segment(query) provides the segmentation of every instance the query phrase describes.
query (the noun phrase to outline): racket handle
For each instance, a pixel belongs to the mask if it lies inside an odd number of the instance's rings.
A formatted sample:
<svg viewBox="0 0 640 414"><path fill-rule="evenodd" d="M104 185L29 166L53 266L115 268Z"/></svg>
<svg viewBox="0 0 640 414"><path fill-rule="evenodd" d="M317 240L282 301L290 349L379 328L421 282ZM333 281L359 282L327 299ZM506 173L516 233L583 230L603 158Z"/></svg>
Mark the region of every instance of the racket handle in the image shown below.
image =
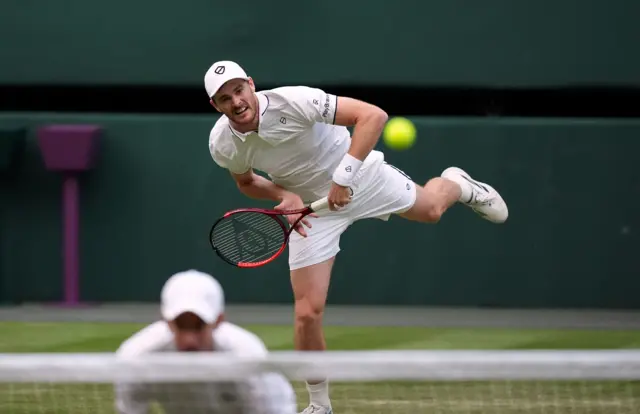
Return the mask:
<svg viewBox="0 0 640 414"><path fill-rule="evenodd" d="M328 197L324 197L314 202L310 205L310 208L315 212L322 210L328 209L329 205L328 201ZM349 188L351 197L352 196L354 195L354 191L350 186Z"/></svg>
<svg viewBox="0 0 640 414"><path fill-rule="evenodd" d="M310 207L312 211L317 212L317 211L327 209L329 205L328 201L328 197L324 197L312 203L311 203Z"/></svg>

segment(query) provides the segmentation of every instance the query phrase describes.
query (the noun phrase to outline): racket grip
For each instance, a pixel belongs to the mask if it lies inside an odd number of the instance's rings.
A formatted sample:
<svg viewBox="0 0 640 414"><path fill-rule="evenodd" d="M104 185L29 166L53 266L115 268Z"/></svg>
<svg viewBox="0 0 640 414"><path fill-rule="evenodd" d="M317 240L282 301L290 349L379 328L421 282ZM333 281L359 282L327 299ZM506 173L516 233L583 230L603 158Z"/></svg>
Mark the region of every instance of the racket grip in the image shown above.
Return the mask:
<svg viewBox="0 0 640 414"><path fill-rule="evenodd" d="M310 205L311 210L315 212L322 210L328 209L329 205L328 201L328 197L324 197L314 202ZM352 188L350 187L349 186L350 195L353 196L354 192Z"/></svg>
<svg viewBox="0 0 640 414"><path fill-rule="evenodd" d="M310 205L311 210L315 212L321 210L327 209L329 205L328 201L328 197L324 197L314 202Z"/></svg>

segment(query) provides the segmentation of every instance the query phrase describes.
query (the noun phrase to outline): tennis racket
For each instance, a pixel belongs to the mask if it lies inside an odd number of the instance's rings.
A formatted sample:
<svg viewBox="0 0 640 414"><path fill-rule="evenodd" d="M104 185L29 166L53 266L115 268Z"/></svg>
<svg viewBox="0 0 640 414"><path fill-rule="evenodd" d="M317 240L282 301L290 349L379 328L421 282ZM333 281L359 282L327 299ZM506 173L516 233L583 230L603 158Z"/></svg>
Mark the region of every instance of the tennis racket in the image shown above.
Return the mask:
<svg viewBox="0 0 640 414"><path fill-rule="evenodd" d="M276 259L286 248L291 233L304 217L316 212L328 209L328 198L324 197L301 209L295 210L275 210L256 208L245 208L233 210L226 213L215 222L210 231L210 242L213 249L223 260L232 265L242 268L253 268L265 265ZM302 214L294 224L287 228L288 222L284 216Z"/></svg>

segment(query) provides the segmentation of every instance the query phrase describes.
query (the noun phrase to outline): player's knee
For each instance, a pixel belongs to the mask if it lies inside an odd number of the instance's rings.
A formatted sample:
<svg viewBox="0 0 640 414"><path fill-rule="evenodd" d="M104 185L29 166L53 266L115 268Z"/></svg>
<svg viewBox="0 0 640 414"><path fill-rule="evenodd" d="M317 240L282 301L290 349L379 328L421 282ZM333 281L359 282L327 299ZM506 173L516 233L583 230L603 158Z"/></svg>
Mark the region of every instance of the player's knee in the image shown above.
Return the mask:
<svg viewBox="0 0 640 414"><path fill-rule="evenodd" d="M445 209L433 202L434 200L430 198L425 189L421 189L422 194L417 198L410 210L402 214L402 216L411 220L424 223L433 224L438 223L444 213Z"/></svg>
<svg viewBox="0 0 640 414"><path fill-rule="evenodd" d="M410 212L409 218L415 221L430 224L434 224L439 222L443 214L443 211L435 206L422 206L419 208L417 208Z"/></svg>
<svg viewBox="0 0 640 414"><path fill-rule="evenodd" d="M434 224L439 222L446 209L441 202L442 198L442 189L444 184L441 178L437 177L430 180L426 183L424 187L420 188L418 194L415 205L414 205L417 218L421 222Z"/></svg>
<svg viewBox="0 0 640 414"><path fill-rule="evenodd" d="M430 206L422 211L422 221L426 223L433 224L438 223L442 217L443 211L435 206Z"/></svg>
<svg viewBox="0 0 640 414"><path fill-rule="evenodd" d="M298 299L295 303L295 317L297 322L305 325L309 325L319 323L322 319L324 311L324 306L323 302L311 300L305 297Z"/></svg>

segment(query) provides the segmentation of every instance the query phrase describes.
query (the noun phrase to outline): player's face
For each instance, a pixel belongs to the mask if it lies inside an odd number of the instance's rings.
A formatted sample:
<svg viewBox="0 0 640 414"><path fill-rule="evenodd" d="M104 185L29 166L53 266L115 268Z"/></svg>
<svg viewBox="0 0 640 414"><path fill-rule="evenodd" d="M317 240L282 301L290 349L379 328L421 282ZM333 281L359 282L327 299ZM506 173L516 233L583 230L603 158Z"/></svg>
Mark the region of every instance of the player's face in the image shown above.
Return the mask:
<svg viewBox="0 0 640 414"><path fill-rule="evenodd" d="M258 110L257 105L257 99L255 95L255 86L252 80L232 79L224 84L215 95L212 103L217 110L227 116L235 125L250 125L256 123Z"/></svg>
<svg viewBox="0 0 640 414"><path fill-rule="evenodd" d="M213 324L207 324L201 319L193 313L188 312L179 316L173 321L169 323L174 335L175 344L178 351L186 352L209 351L213 348L212 343L213 341L212 336Z"/></svg>

